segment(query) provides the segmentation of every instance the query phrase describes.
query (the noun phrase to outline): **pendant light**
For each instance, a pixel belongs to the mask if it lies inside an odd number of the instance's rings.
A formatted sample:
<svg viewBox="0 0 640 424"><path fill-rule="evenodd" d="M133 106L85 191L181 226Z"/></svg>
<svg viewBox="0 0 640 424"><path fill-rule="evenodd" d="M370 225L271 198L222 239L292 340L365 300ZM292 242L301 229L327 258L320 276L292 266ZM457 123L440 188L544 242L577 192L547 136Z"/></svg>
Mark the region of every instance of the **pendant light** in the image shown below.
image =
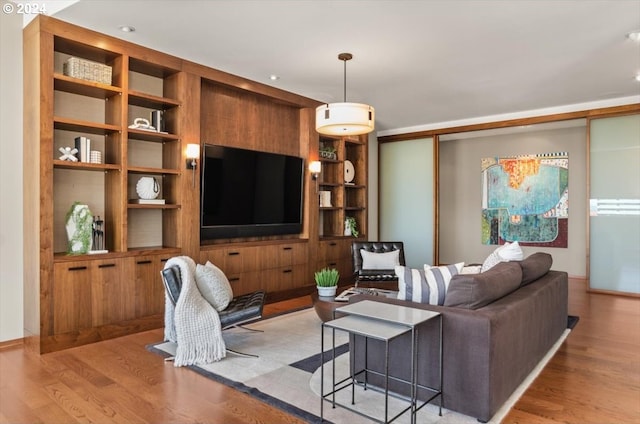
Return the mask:
<svg viewBox="0 0 640 424"><path fill-rule="evenodd" d="M338 59L344 61L344 102L340 103L332 103L319 106L316 110L316 131L321 134L342 136L366 134L374 130L375 112L373 107L365 104L357 103L350 103L346 102L346 62L354 56L350 53L339 53Z"/></svg>

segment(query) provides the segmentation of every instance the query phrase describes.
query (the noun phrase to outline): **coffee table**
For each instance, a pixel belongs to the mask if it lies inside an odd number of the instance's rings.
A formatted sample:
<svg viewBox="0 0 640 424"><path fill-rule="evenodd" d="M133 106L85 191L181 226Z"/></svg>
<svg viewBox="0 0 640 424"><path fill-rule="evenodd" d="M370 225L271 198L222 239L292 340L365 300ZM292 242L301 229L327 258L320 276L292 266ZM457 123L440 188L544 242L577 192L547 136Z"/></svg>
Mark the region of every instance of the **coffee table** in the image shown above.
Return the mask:
<svg viewBox="0 0 640 424"><path fill-rule="evenodd" d="M343 315L342 313L334 314L335 309L349 304L348 301L336 301L334 296L331 297L319 296L317 291L311 292L312 303L317 314L323 323ZM397 292L385 290L380 290L378 295L382 296L397 297ZM375 291L377 289L370 289Z"/></svg>
<svg viewBox="0 0 640 424"><path fill-rule="evenodd" d="M319 296L317 290L311 293L312 302L315 310L318 316L322 322L326 322L334 319L334 312L336 308L347 305L347 302L341 302L335 301L335 297L331 296L332 297Z"/></svg>

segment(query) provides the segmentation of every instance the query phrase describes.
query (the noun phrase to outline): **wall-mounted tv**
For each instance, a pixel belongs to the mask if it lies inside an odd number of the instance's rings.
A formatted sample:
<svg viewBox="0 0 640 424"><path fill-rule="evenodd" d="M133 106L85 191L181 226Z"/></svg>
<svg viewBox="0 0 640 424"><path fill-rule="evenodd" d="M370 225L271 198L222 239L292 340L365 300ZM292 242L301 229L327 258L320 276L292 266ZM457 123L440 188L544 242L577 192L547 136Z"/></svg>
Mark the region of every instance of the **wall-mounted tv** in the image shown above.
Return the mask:
<svg viewBox="0 0 640 424"><path fill-rule="evenodd" d="M300 234L302 228L304 160L299 157L209 144L205 144L203 150L201 198L201 240L293 234Z"/></svg>

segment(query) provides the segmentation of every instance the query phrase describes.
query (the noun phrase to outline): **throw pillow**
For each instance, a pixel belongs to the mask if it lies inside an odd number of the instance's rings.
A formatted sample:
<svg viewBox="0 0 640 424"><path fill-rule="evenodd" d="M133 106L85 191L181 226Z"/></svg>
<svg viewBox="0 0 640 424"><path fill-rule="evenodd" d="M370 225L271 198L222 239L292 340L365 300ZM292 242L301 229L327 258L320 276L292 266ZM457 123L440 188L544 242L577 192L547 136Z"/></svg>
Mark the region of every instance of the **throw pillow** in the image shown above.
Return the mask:
<svg viewBox="0 0 640 424"><path fill-rule="evenodd" d="M485 260L482 265L481 272L484 272L490 269L500 262L506 262L523 259L523 253L517 241L511 243L507 242L503 245L495 249Z"/></svg>
<svg viewBox="0 0 640 424"><path fill-rule="evenodd" d="M389 270L394 269L395 266L399 265L399 256L400 250L395 250L381 253L371 252L362 249L360 250L363 261L362 269L366 269L383 270L387 269Z"/></svg>
<svg viewBox="0 0 640 424"><path fill-rule="evenodd" d="M478 274L456 275L451 279L444 306L449 306L470 309L477 309L487 305L503 297L519 288L522 277L522 270L519 264L514 262L501 262L488 271Z"/></svg>
<svg viewBox="0 0 640 424"><path fill-rule="evenodd" d="M470 265L468 266L464 266L460 272L460 274L477 274L481 272L482 265Z"/></svg>
<svg viewBox="0 0 640 424"><path fill-rule="evenodd" d="M233 297L232 288L225 274L217 267L210 262L205 265L198 264L196 267L195 278L197 287L204 298L218 311L222 311L228 306Z"/></svg>
<svg viewBox="0 0 640 424"><path fill-rule="evenodd" d="M536 252L520 262L520 265L522 269L522 279L521 286L526 285L545 275L550 269L553 262L552 257L550 254L542 252Z"/></svg>
<svg viewBox="0 0 640 424"><path fill-rule="evenodd" d="M426 303L434 305L443 305L450 281L453 276L459 273L465 263L460 263L451 265L432 267L426 264L423 269L414 269L404 266L396 266L395 270L398 277L398 284L399 290L397 298L402 300L406 300L421 303Z"/></svg>

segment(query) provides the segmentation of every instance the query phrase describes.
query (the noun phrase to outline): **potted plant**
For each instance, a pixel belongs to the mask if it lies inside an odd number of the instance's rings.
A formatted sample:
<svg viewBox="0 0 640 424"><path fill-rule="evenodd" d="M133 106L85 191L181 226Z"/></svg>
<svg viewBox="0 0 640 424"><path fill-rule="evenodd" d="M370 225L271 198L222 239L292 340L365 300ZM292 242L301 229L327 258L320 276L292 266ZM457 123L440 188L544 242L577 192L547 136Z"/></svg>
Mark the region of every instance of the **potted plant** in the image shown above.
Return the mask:
<svg viewBox="0 0 640 424"><path fill-rule="evenodd" d="M324 268L319 271L315 272L314 276L318 291L319 296L327 297L331 296L335 296L339 278L339 272L335 269L328 268Z"/></svg>
<svg viewBox="0 0 640 424"><path fill-rule="evenodd" d="M354 217L346 217L345 222L345 229L344 234L345 236L349 236L358 237L359 233L358 229L357 231L357 226L356 221Z"/></svg>

